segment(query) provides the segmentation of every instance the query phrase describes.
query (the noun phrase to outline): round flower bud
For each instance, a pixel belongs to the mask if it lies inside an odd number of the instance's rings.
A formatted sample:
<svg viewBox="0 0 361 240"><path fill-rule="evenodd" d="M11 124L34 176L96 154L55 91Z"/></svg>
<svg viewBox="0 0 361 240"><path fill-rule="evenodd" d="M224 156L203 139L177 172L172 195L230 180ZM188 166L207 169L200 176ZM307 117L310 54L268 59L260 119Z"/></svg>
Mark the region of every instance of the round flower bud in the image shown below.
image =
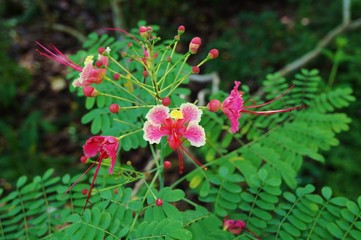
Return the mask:
<svg viewBox="0 0 361 240"><path fill-rule="evenodd" d="M193 66L192 69L192 73L194 74L198 74L200 72L200 68L197 66Z"/></svg>
<svg viewBox="0 0 361 240"><path fill-rule="evenodd" d="M162 206L163 204L163 203L162 199L156 199L155 204L158 206Z"/></svg>
<svg viewBox="0 0 361 240"><path fill-rule="evenodd" d="M141 26L139 29L139 33L141 37L146 38L147 36L148 28L144 26Z"/></svg>
<svg viewBox="0 0 361 240"><path fill-rule="evenodd" d="M180 35L184 33L185 31L185 27L182 25L181 24L178 28L178 35Z"/></svg>
<svg viewBox="0 0 361 240"><path fill-rule="evenodd" d="M98 53L101 54L105 51L105 48L103 47L99 47L98 49Z"/></svg>
<svg viewBox="0 0 361 240"><path fill-rule="evenodd" d="M219 54L219 51L216 49L212 49L209 51L208 58L213 59L217 58Z"/></svg>
<svg viewBox="0 0 361 240"><path fill-rule="evenodd" d="M221 105L221 102L220 101L216 99L212 99L209 103L208 102L207 109L212 112L216 112L220 109Z"/></svg>
<svg viewBox="0 0 361 240"><path fill-rule="evenodd" d="M113 73L113 79L115 80L119 80L120 78L120 74L119 73L115 73L114 75Z"/></svg>
<svg viewBox="0 0 361 240"><path fill-rule="evenodd" d="M148 71L146 70L144 70L142 74L144 78L147 78L149 75Z"/></svg>
<svg viewBox="0 0 361 240"><path fill-rule="evenodd" d="M85 86L83 89L83 94L88 97L93 97L97 96L97 90L95 89L91 86Z"/></svg>
<svg viewBox="0 0 361 240"><path fill-rule="evenodd" d="M121 53L121 57L125 58L127 56L127 52L123 51Z"/></svg>
<svg viewBox="0 0 361 240"><path fill-rule="evenodd" d="M169 106L171 103L171 101L169 97L166 97L162 99L162 105L167 106Z"/></svg>
<svg viewBox="0 0 361 240"><path fill-rule="evenodd" d="M166 59L167 62L171 62L172 58L171 56L167 56Z"/></svg>
<svg viewBox="0 0 361 240"><path fill-rule="evenodd" d="M89 189L86 188L82 189L81 193L83 194L81 195L87 195L88 190Z"/></svg>
<svg viewBox="0 0 361 240"><path fill-rule="evenodd" d="M118 113L120 109L119 105L115 103L114 103L110 105L109 108L110 112L114 113Z"/></svg>
<svg viewBox="0 0 361 240"><path fill-rule="evenodd" d="M194 37L191 41L189 45L189 51L193 54L197 53L198 50L201 44L201 38L197 37Z"/></svg>
<svg viewBox="0 0 361 240"><path fill-rule="evenodd" d="M168 169L171 168L172 164L171 162L166 160L167 161L164 161L163 165L164 169Z"/></svg>
<svg viewBox="0 0 361 240"><path fill-rule="evenodd" d="M128 42L127 46L130 47L134 46L133 45L133 43L132 42Z"/></svg>
<svg viewBox="0 0 361 240"><path fill-rule="evenodd" d="M88 158L85 156L81 156L80 158L80 162L85 163L86 162Z"/></svg>
<svg viewBox="0 0 361 240"><path fill-rule="evenodd" d="M99 68L103 66L103 62L101 61L96 61L95 65Z"/></svg>
<svg viewBox="0 0 361 240"><path fill-rule="evenodd" d="M118 194L119 192L119 191L116 187L113 191L114 194Z"/></svg>

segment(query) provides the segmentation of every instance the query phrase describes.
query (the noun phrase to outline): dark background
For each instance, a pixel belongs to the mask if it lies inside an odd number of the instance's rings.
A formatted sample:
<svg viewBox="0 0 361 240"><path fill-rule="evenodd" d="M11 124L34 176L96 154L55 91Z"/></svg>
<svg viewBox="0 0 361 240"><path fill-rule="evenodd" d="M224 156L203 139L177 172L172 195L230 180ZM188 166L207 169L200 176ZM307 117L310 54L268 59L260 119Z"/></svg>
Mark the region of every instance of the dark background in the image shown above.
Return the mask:
<svg viewBox="0 0 361 240"><path fill-rule="evenodd" d="M183 45L185 52L189 41L194 36L202 37L203 43L200 51L205 53L212 48L218 48L221 56L215 61L211 61L202 69L202 73L217 71L221 75L223 89L229 89L233 80L237 79L251 87L252 91L256 91L267 74L278 70L314 48L325 35L342 22L342 0L317 1L306 0L260 1L227 1L223 0L199 1L159 1L123 0L95 1L75 0L71 1L25 0L2 0L0 6L0 155L0 187L10 190L19 176L26 175L31 178L51 167L60 175L67 173L73 174L83 170L83 166L78 163L83 142L91 135L87 127L80 124L80 118L85 112L83 100L68 91L69 82L65 79L66 71L65 67L43 58L37 54L35 41L53 44L66 53L71 54L80 49L85 36L92 32L107 33L105 27L120 27L127 30L136 27L139 20L145 20L150 24L160 25L159 35L164 39L173 37L179 25L184 25L186 29ZM344 111L353 119L350 131L339 134L340 144L324 154L327 160L324 165L306 161L300 176L302 183L311 182L319 186L328 185L332 187L335 193L355 199L361 191L354 183L361 182L361 171L360 164L361 103L357 101ZM334 55L339 48L340 39L347 42L342 47L342 57L337 72L335 86L346 85L353 87L357 100L361 95L361 27L342 34L328 44L321 54L308 63L305 68L317 68L326 83L335 62ZM353 0L351 12L353 20L361 17L361 0ZM287 77L290 81L295 73L292 72Z"/></svg>

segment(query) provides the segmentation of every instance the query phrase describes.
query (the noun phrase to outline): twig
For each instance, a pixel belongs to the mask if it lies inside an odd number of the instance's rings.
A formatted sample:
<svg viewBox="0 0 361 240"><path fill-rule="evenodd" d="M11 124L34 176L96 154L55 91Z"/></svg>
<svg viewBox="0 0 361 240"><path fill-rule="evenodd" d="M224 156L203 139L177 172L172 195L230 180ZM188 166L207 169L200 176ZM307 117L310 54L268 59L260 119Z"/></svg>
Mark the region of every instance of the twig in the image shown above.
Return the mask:
<svg viewBox="0 0 361 240"><path fill-rule="evenodd" d="M56 23L51 25L52 29L59 31L61 31L69 34L73 36L78 39L81 43L83 43L88 39L85 36L75 29L65 25L61 24L56 24Z"/></svg>
<svg viewBox="0 0 361 240"><path fill-rule="evenodd" d="M146 180L147 179L142 179L138 181L137 181L133 189L132 193L132 197L134 197L139 191L141 187L144 183ZM144 172L148 172L149 171L154 167L155 163L154 159L153 159L149 161L148 162L144 169Z"/></svg>
<svg viewBox="0 0 361 240"><path fill-rule="evenodd" d="M284 76L302 67L315 58L321 53L322 49L326 47L335 37L349 30L353 30L361 26L361 17L353 21L350 21L351 14L350 13L350 0L343 0L343 15L342 24L332 30L321 39L318 43L315 48L281 69L277 72L282 76Z"/></svg>

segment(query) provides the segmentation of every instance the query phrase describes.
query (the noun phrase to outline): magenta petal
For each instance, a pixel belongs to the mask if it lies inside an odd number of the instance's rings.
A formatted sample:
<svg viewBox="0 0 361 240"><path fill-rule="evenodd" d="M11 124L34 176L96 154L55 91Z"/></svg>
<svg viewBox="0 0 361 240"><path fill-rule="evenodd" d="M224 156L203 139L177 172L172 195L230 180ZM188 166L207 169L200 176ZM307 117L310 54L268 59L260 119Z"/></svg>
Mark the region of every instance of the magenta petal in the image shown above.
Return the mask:
<svg viewBox="0 0 361 240"><path fill-rule="evenodd" d="M159 125L164 122L168 117L169 119L169 108L162 105L159 105L155 106L151 109L149 111L146 116L147 120L152 124L155 125Z"/></svg>
<svg viewBox="0 0 361 240"><path fill-rule="evenodd" d="M183 136L188 139L191 144L192 145L198 147L202 146L204 145L206 141L204 128L199 125L198 124L196 121L191 121L193 122L190 122Z"/></svg>
<svg viewBox="0 0 361 240"><path fill-rule="evenodd" d="M196 105L189 103L182 103L180 107L180 111L182 112L184 121L186 122L195 121L196 123L200 122L201 118L202 112Z"/></svg>
<svg viewBox="0 0 361 240"><path fill-rule="evenodd" d="M161 137L165 136L166 134L161 131L160 126L154 125L148 121L146 121L143 128L144 134L143 136L144 140L149 141L150 144L156 143L156 144L160 143Z"/></svg>
<svg viewBox="0 0 361 240"><path fill-rule="evenodd" d="M89 158L92 157L96 156L100 150L99 139L102 138L102 139L104 138L99 136L95 136L88 139L83 147L83 151L85 156Z"/></svg>
<svg viewBox="0 0 361 240"><path fill-rule="evenodd" d="M239 129L239 125L240 111L242 111L243 107L243 100L241 95L238 91L238 86L239 88L240 83L239 81L235 81L235 85L229 96L223 101L222 106L222 110L226 116L227 116L231 123L231 132L234 133L238 131Z"/></svg>

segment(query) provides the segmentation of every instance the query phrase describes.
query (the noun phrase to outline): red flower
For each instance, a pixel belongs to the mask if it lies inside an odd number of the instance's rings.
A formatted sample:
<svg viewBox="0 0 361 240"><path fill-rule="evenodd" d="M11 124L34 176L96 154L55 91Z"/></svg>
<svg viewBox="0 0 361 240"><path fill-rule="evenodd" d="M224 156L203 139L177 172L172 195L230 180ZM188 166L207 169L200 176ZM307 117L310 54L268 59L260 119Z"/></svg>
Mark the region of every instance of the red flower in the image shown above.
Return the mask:
<svg viewBox="0 0 361 240"><path fill-rule="evenodd" d="M230 121L231 125L231 132L234 133L239 130L239 118L241 117L241 113L246 113L260 115L267 115L284 112L287 112L295 110L299 110L308 107L304 105L283 109L264 111L253 111L248 109L254 108L258 108L269 104L280 98L284 95L294 87L294 85L287 89L284 93L277 97L265 103L257 105L247 106L243 106L244 102L242 97L242 93L237 91L241 83L239 81L235 81L235 85L229 96L224 100L221 106L223 113L227 116Z"/></svg>
<svg viewBox="0 0 361 240"><path fill-rule="evenodd" d="M89 201L95 181L99 171L103 159L111 158L111 163L108 171L111 175L113 173L113 169L116 162L116 157L119 146L119 143L117 138L110 136L95 136L88 139L83 147L83 150L85 157L90 158L95 156L99 153L98 159L70 186L65 193L71 190L79 181L93 166L97 164L97 165L87 196L86 202L84 208L85 209Z"/></svg>

